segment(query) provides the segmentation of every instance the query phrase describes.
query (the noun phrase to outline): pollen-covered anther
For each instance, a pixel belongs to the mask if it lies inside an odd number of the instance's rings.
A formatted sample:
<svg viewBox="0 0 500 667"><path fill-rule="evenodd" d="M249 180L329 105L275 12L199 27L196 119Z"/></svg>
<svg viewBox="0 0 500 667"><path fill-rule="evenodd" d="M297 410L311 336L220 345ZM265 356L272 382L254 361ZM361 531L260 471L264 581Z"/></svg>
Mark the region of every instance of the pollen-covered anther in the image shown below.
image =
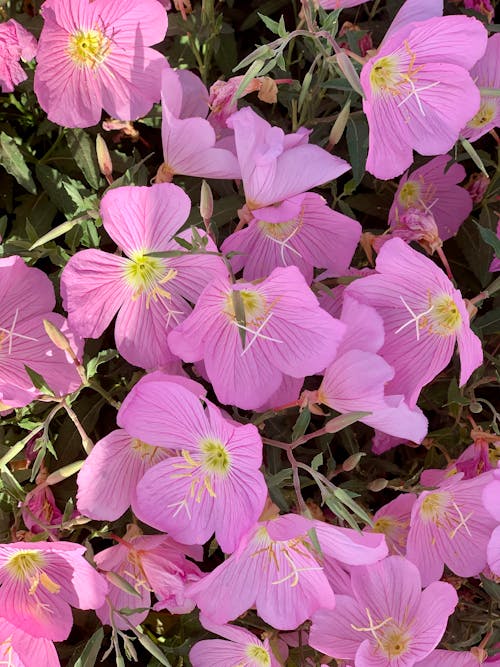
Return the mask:
<svg viewBox="0 0 500 667"><path fill-rule="evenodd" d="M126 280L134 290L133 300L138 299L144 292L146 295L146 308L149 308L151 300L156 301L161 297L171 300L172 294L162 286L175 278L177 274L176 270L165 266L164 261L160 258L150 256L143 252L139 252L133 254L126 266L124 272Z"/></svg>
<svg viewBox="0 0 500 667"><path fill-rule="evenodd" d="M94 69L102 65L108 56L111 50L111 40L98 27L90 30L83 30L81 29L70 35L68 45L68 52L72 60L79 66Z"/></svg>

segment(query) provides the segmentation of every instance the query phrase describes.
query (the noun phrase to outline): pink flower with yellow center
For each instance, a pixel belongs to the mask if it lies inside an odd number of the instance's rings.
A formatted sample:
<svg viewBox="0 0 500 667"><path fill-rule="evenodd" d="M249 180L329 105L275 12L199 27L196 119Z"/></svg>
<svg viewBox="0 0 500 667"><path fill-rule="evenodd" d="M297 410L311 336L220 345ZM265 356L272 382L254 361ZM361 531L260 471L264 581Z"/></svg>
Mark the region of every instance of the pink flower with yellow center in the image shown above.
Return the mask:
<svg viewBox="0 0 500 667"><path fill-rule="evenodd" d="M160 98L161 71L168 65L163 55L148 47L164 40L167 28L167 14L158 0L129 0L125 3L119 0L45 0L41 10L44 21L37 54L38 65L35 74L34 89L41 107L47 112L49 119L58 124L69 127L88 127L98 123L103 109L110 115L121 120L132 120L145 115Z"/></svg>
<svg viewBox="0 0 500 667"><path fill-rule="evenodd" d="M103 604L107 588L107 583L84 558L85 547L72 543L62 542L14 543L0 546L0 614L17 627L28 632L33 636L60 641L67 639L73 624L73 620L70 605L81 609L95 609Z"/></svg>

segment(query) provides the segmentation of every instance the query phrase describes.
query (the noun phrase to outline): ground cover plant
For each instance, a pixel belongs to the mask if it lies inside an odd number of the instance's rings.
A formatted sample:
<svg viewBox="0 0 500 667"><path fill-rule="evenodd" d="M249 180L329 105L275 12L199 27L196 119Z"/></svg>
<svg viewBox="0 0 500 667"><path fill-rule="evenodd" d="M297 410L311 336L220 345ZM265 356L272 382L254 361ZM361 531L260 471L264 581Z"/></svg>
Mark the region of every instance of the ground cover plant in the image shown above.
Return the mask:
<svg viewBox="0 0 500 667"><path fill-rule="evenodd" d="M499 203L500 34L491 0L47 0L0 0L0 665L15 667L171 666L176 667L467 667L500 665L500 355L500 245Z"/></svg>

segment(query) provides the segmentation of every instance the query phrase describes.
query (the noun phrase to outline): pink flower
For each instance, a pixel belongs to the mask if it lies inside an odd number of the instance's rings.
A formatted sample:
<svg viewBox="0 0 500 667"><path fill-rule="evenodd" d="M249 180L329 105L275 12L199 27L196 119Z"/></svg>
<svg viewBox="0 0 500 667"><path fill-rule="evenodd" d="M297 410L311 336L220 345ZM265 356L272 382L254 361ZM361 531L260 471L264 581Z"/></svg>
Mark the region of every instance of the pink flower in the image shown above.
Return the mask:
<svg viewBox="0 0 500 667"><path fill-rule="evenodd" d="M15 86L25 80L27 76L20 64L18 60L29 61L35 57L37 49L37 40L13 18L0 24L0 89L5 93L14 91Z"/></svg>
<svg viewBox="0 0 500 667"><path fill-rule="evenodd" d="M500 34L494 34L488 40L485 54L472 69L470 73L476 84L480 89L481 94L479 110L473 118L468 121L462 131L462 135L473 142L500 124L500 102L498 96L481 91L481 89L500 89Z"/></svg>
<svg viewBox="0 0 500 667"><path fill-rule="evenodd" d="M429 654L423 661L416 663L416 667L478 667L479 662L470 652L462 651L461 652L436 649Z"/></svg>
<svg viewBox="0 0 500 667"><path fill-rule="evenodd" d="M414 150L424 155L434 155L448 152L459 137L460 131L479 109L479 92L468 72L484 53L487 39L487 32L482 24L474 18L463 16L437 17L415 23L400 21L399 14L378 52L362 67L361 84L366 96L362 103L369 123L369 148L366 169L378 178L389 179L398 175L412 164ZM416 20L410 14L409 20ZM390 125L390 137L387 129Z"/></svg>
<svg viewBox="0 0 500 667"><path fill-rule="evenodd" d="M354 568L352 575L352 596L338 595L336 609L322 609L314 613L309 642L313 648L338 658L355 661L355 666L366 667L411 667L426 657L438 644L445 630L448 618L453 612L458 601L457 594L450 584L438 582L432 584L422 591L419 572L413 564L399 556L392 556L371 566Z"/></svg>
<svg viewBox="0 0 500 667"><path fill-rule="evenodd" d="M341 413L357 412L358 411L372 413L359 419L364 423L388 434L421 442L427 433L428 421L419 409L410 409L402 395L390 395L385 392L386 385L394 376L394 369L377 353L384 344L384 328L382 319L374 309L346 295L340 320L346 325L346 332L341 342L334 360L325 370L324 377L317 394L318 401Z"/></svg>
<svg viewBox="0 0 500 667"><path fill-rule="evenodd" d="M413 507L407 545L407 558L417 565L420 571L424 585L441 578L445 565L458 576L469 577L478 575L484 568L487 562L486 549L492 532L496 525L495 520L483 509L482 498L483 489L492 479L491 473L485 473L473 479L464 481L454 478L433 491L426 491L421 494Z"/></svg>
<svg viewBox="0 0 500 667"><path fill-rule="evenodd" d="M490 272L496 272L500 271L500 258L495 256L491 263L489 269ZM498 239L500 239L500 220L498 221L496 234Z"/></svg>
<svg viewBox="0 0 500 667"><path fill-rule="evenodd" d="M173 455L146 471L138 485L135 511L141 520L182 542L192 544L204 544L214 532L223 552L230 553L235 550L243 535L255 524L263 509L267 495L267 488L262 473L258 470L262 463L262 441L256 427L250 424L243 426L225 418L217 407L205 399L206 410L195 394L176 383L162 382L151 382L135 385L120 410L118 421L130 434L157 447L177 450L179 454Z"/></svg>
<svg viewBox="0 0 500 667"><path fill-rule="evenodd" d="M70 605L82 609L96 609L103 603L107 588L106 582L91 566L84 558L85 547L73 543L60 541L56 542L17 543L0 545L0 612L10 623L34 636L59 641L67 639L73 624L73 620Z"/></svg>
<svg viewBox="0 0 500 667"><path fill-rule="evenodd" d="M27 405L42 393L35 389L25 369L25 365L43 376L48 385L58 396L67 394L80 387L81 381L73 361L67 358L65 352L56 347L48 337L43 325L43 320L49 320L60 329L65 329L65 320L59 315L52 313L55 303L54 289L50 280L42 271L27 266L21 257L14 256L0 259L0 410Z"/></svg>
<svg viewBox="0 0 500 667"><path fill-rule="evenodd" d="M285 135L282 129L271 125L253 111L249 106L231 116L226 123L234 130L237 154L240 165L247 206L250 211L261 208L267 209L260 212L259 219L269 222L285 222L299 215L302 203L301 199L288 200L311 189L338 177L350 169L350 165L342 159L331 155L319 146L308 144L309 131L302 128L296 133ZM304 169L306 163L308 168Z"/></svg>
<svg viewBox="0 0 500 667"><path fill-rule="evenodd" d="M373 517L373 527L368 527L363 530L369 533L379 533L384 534L389 551L393 555L399 555L404 556L406 553L406 546L410 523L411 512L417 498L416 494L408 493L401 493L401 494L378 510Z"/></svg>
<svg viewBox="0 0 500 667"><path fill-rule="evenodd" d="M380 431L376 430L372 442L372 452L376 454L381 454L403 444L412 447L417 447L418 444L400 437L396 437L388 435Z"/></svg>
<svg viewBox="0 0 500 667"><path fill-rule="evenodd" d="M207 375L220 402L248 409L258 408L278 389L285 375L301 378L321 371L332 361L345 327L321 309L315 296L307 286L297 267L276 268L268 278L257 284L241 283L231 284L228 278L219 278L207 286L200 297L192 314L169 334L169 344L174 352L186 361L204 360Z"/></svg>
<svg viewBox="0 0 500 667"><path fill-rule="evenodd" d="M45 0L42 9L44 24L40 37L37 56L38 64L35 75L34 89L41 107L47 112L49 119L60 125L71 127L87 127L97 124L101 117L102 108L110 115L121 120L133 120L146 114L155 102L159 101L161 72L167 65L164 56L148 47L164 40L167 28L167 13L157 0L130 0L125 6L121 0L74 0L70 4L65 0Z"/></svg>
<svg viewBox="0 0 500 667"><path fill-rule="evenodd" d="M482 498L484 506L490 515L494 518L497 524L500 523L500 469L496 468L493 474L492 480L484 489ZM500 576L500 526L497 525L492 534L487 547L487 558L488 564L491 570L496 576Z"/></svg>
<svg viewBox="0 0 500 667"><path fill-rule="evenodd" d="M57 526L60 526L63 515L56 504L54 496L49 486L44 484L48 473L43 463L41 470L36 480L37 486L27 494L22 506L22 512L23 520L27 528L34 534L42 533L46 530L57 535ZM50 526L56 527L51 531Z"/></svg>
<svg viewBox="0 0 500 667"><path fill-rule="evenodd" d="M119 613L121 609L147 609L127 615L126 619L134 625L142 623L148 615L151 602L151 591L155 594L159 601L154 606L155 610L167 609L172 613L178 614L189 613L194 607L194 602L185 595L185 588L188 583L197 581L203 575L197 566L185 557L202 560L203 554L201 547L192 547L177 543L168 535L144 535L136 525L130 524L124 537L119 539L119 543L96 554L95 561L101 571L116 574L133 587L137 595L128 592L116 585L111 586L105 602L97 610L97 614L103 624L113 625L120 629L129 629L129 624ZM113 583L112 574L109 578Z"/></svg>
<svg viewBox="0 0 500 667"><path fill-rule="evenodd" d="M420 478L420 483L425 486L436 486L457 473L463 473L462 479L472 479L482 473L493 469L494 467L490 458L489 442L483 438L477 438L474 443L467 447L457 459L449 464L445 470L435 469L428 469L424 470ZM495 463L497 459L494 452L492 452ZM500 448L500 436L497 446Z"/></svg>
<svg viewBox="0 0 500 667"><path fill-rule="evenodd" d="M236 626L216 624L201 616L200 620L206 629L224 638L225 639L213 639L200 641L194 644L188 656L193 667L229 667L229 665L241 665L241 667L280 667L282 663L277 660L267 638L262 641L248 630Z"/></svg>
<svg viewBox="0 0 500 667"><path fill-rule="evenodd" d="M267 222L265 213L256 208L247 227L229 236L222 245L223 253L238 252L231 260L233 271L238 272L243 268L243 278L250 281L268 276L275 267L295 265L299 268L309 284L312 280L314 267L326 268L337 275L343 275L349 266L361 234L361 227L357 221L331 209L320 195L313 193L306 193L288 200L289 203L300 202L299 212L297 216L282 222Z"/></svg>
<svg viewBox="0 0 500 667"><path fill-rule="evenodd" d="M77 505L80 512L91 518L101 520L116 520L131 506L136 513L137 495L137 485L147 470L169 456L173 455L173 451L149 444L132 436L124 428L113 431L97 442L85 461L78 475L77 482L78 486ZM171 375L158 371L142 377L132 391L136 392L150 382L154 387L158 383L176 383L184 387L198 397L204 396L206 392L201 385L185 377ZM121 423L121 416L128 402L127 398L117 416L117 422Z"/></svg>
<svg viewBox="0 0 500 667"><path fill-rule="evenodd" d="M60 662L54 644L49 640L42 638L35 637L14 626L5 619L1 619L0 626L0 664L9 667L31 667L35 665L42 667L60 667Z"/></svg>
<svg viewBox="0 0 500 667"><path fill-rule="evenodd" d="M402 177L399 183L389 215L389 224L394 231L404 226L405 215L413 211L421 211L422 215L430 213L437 227L438 239L444 241L455 235L463 221L467 218L472 209L472 201L468 192L458 185L466 176L465 170L460 164L453 164L445 171L446 167L450 160L449 155L441 155L431 160L423 166Z"/></svg>
<svg viewBox="0 0 500 667"><path fill-rule="evenodd" d="M165 366L174 359L167 343L167 331L185 318L191 309L189 302L195 302L206 283L218 276L225 276L227 271L221 258L208 254L190 254L186 252L180 256L165 259L150 256L149 253L159 251L183 251L182 247L172 238L187 219L191 201L180 187L167 183L146 187L127 186L109 190L102 199L101 210L104 228L127 257L92 249L77 252L70 260L61 275L61 292L71 325L84 337L99 338L118 311L115 329L115 339L118 351L129 363L149 369ZM207 251L216 251L215 245L208 239ZM184 238L192 238L190 232Z"/></svg>
<svg viewBox="0 0 500 667"><path fill-rule="evenodd" d="M379 353L396 371L395 377L386 387L386 393L403 394L411 407L415 405L421 389L446 367L450 360L457 341L461 362L460 386L465 384L473 371L482 363L482 350L480 341L470 328L469 316L461 294L434 262L411 248L400 239L395 238L385 243L377 258L376 267L378 273L358 280L348 286L345 293L375 308L384 321L385 341Z"/></svg>
<svg viewBox="0 0 500 667"><path fill-rule="evenodd" d="M490 178L479 172L471 174L471 175L468 181L464 186L471 198L474 205L481 203L491 183Z"/></svg>
<svg viewBox="0 0 500 667"><path fill-rule="evenodd" d="M367 540L354 531L311 521L297 515L288 514L272 520L258 523L245 535L236 551L226 560L200 581L190 586L188 590L203 614L216 624L226 623L236 618L255 604L259 616L274 628L282 630L293 630L320 608L334 608L335 597L324 572L320 557L307 532L315 528L322 554L348 563L373 562L385 556L386 548L383 540Z"/></svg>
<svg viewBox="0 0 500 667"><path fill-rule="evenodd" d="M464 8L472 10L482 14L487 17L489 22L493 22L495 10L490 1L491 0L464 0Z"/></svg>
<svg viewBox="0 0 500 667"><path fill-rule="evenodd" d="M228 179L240 177L240 169L237 159L231 151L216 145L216 135L213 127L206 118L208 111L208 91L198 77L189 71L166 69L162 75L162 137L164 161L156 178L157 182L170 181L175 174L213 178L223 178Z"/></svg>

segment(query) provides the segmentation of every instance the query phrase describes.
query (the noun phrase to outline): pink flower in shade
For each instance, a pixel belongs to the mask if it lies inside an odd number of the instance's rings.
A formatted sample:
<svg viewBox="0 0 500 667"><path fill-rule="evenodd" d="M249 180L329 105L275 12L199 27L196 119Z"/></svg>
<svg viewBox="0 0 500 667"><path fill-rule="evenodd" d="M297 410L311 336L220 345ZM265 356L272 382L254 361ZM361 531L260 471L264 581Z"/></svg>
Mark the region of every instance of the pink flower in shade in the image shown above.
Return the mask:
<svg viewBox="0 0 500 667"><path fill-rule="evenodd" d="M500 437L497 443L492 443L497 450L492 450L490 459L490 444L485 438L477 438L474 443L467 447L456 460L451 462L444 470L438 469L427 469L422 472L420 479L420 483L425 486L436 486L457 473L463 473L462 479L472 479L485 472L494 469L500 453Z"/></svg>
<svg viewBox="0 0 500 667"><path fill-rule="evenodd" d="M411 408L415 405L422 387L428 383L445 368L451 359L457 341L461 362L460 386L464 385L472 373L482 362L483 357L480 339L471 331L469 317L461 294L433 261L411 248L400 239L395 238L385 243L377 258L376 267L378 273L358 280L347 287L346 294L375 308L384 321L385 339L379 353L395 370L395 377L386 387L387 394L403 394Z"/></svg>
<svg viewBox="0 0 500 667"><path fill-rule="evenodd" d="M0 88L4 93L13 92L16 85L27 79L27 76L20 64L18 60L29 61L35 57L37 49L37 40L13 18L0 24Z"/></svg>
<svg viewBox="0 0 500 667"><path fill-rule="evenodd" d="M465 168L458 164L453 164L446 170L447 165L451 159L446 155L440 155L421 167L403 176L400 180L389 215L389 224L393 231L406 226L405 214L421 211L421 215L431 214L437 231L437 237L434 242L444 241L455 235L463 221L468 217L472 209L472 201L468 192L458 185L466 176ZM424 247L432 246L433 239L430 239Z"/></svg>
<svg viewBox="0 0 500 667"><path fill-rule="evenodd" d="M117 520L130 506L136 512L137 495L136 491L137 485L147 470L174 453L168 449L151 445L130 435L124 428L113 431L97 442L85 461L78 475L77 481L78 487L77 502L78 510L87 517L100 520ZM185 377L170 375L158 371L142 377L132 391L138 391L148 383L166 383L170 385L175 382L192 392L194 396L201 397L206 393L201 385ZM118 413L117 419L120 424L123 406Z"/></svg>
<svg viewBox="0 0 500 667"><path fill-rule="evenodd" d="M489 22L493 22L495 10L490 1L491 0L464 0L464 7L471 10L475 11L487 17Z"/></svg>
<svg viewBox="0 0 500 667"><path fill-rule="evenodd" d="M496 257L492 260L489 269L490 272L496 272L500 271L500 258ZM498 239L500 239L500 219L497 225L497 227L496 234Z"/></svg>
<svg viewBox="0 0 500 667"><path fill-rule="evenodd" d="M407 542L407 558L417 565L420 571L424 585L441 578L445 564L455 574L465 577L476 576L483 570L487 563L486 553L488 542L497 522L485 511L482 502L482 494L485 487L492 478L491 473L485 473L473 479L464 481L457 479L458 475L434 490L421 493L412 510L410 529Z"/></svg>
<svg viewBox="0 0 500 667"><path fill-rule="evenodd" d="M14 626L7 620L2 618L0 624L0 665L4 665L7 667L31 667L35 666L44 667L60 667L60 662L54 645L50 640L42 638L34 637L21 629Z"/></svg>
<svg viewBox="0 0 500 667"><path fill-rule="evenodd" d="M151 593L155 594L159 601L154 606L155 610L167 609L172 613L178 614L189 613L194 607L194 603L185 593L186 584L196 581L204 575L197 566L185 557L203 560L203 551L201 547L183 545L176 542L168 535L144 535L136 525L130 524L124 537L119 539L119 543L96 554L95 561L101 571L118 575L134 588L137 595L127 592L117 585L111 585L106 601L96 611L103 624L112 625L120 629L126 629L130 627L127 620L134 625L142 623L148 615L151 602ZM143 609L123 618L119 613L121 609ZM112 575L108 578L113 583Z"/></svg>
<svg viewBox="0 0 500 667"><path fill-rule="evenodd" d="M185 254L167 259L152 257L148 253L160 251L183 251L182 247L172 238L187 219L191 201L181 188L167 183L147 187L127 186L109 190L102 199L101 210L104 228L126 256L121 256L92 249L80 251L71 258L61 275L61 290L64 306L69 314L69 323L84 337L99 338L118 311L115 329L115 339L118 351L129 363L149 369L165 366L174 359L167 343L167 332L185 318L191 310L190 302L195 302L207 282L228 273L220 257L208 254ZM215 245L209 240L206 250L216 251ZM190 231L184 238L191 239Z"/></svg>
<svg viewBox="0 0 500 667"><path fill-rule="evenodd" d="M16 627L29 632L32 636L61 641L67 638L73 625L73 619L70 605L80 609L96 609L102 605L107 591L107 584L103 577L96 572L84 557L85 547L73 543L60 541L56 542L16 543L0 545L0 614Z"/></svg>
<svg viewBox="0 0 500 667"><path fill-rule="evenodd" d="M220 402L248 409L258 409L281 385L284 375L301 378L321 371L333 360L345 326L321 309L316 298L296 267L276 268L268 278L257 284L249 283L231 284L228 278L219 278L208 285L200 297L192 314L169 334L169 344L174 353L186 361L204 360L207 375Z"/></svg>
<svg viewBox="0 0 500 667"><path fill-rule="evenodd" d="M411 439L420 443L427 433L427 419L418 408L410 409L403 396L386 394L385 387L394 376L394 369L377 353L384 344L384 328L382 319L375 309L359 302L346 294L340 319L347 328L334 360L325 370L324 377L317 394L318 401L341 413L357 412L358 411L372 413L359 420L368 425L395 436Z"/></svg>
<svg viewBox="0 0 500 667"><path fill-rule="evenodd" d="M87 127L97 124L101 117L102 108L110 115L121 120L133 120L146 114L160 97L161 72L168 65L163 55L148 47L164 40L167 28L167 16L165 10L157 0L130 0L125 6L121 0L75 0L68 4L67 0L45 0L41 11L44 19L37 55L38 64L35 74L34 89L41 107L47 112L49 119L60 125L71 127Z"/></svg>
<svg viewBox="0 0 500 667"><path fill-rule="evenodd" d="M423 661L416 663L415 667L477 667L480 663L477 658L473 656L470 652L466 651L461 652L436 649L429 654Z"/></svg>
<svg viewBox="0 0 500 667"><path fill-rule="evenodd" d="M303 200L295 196L338 177L350 169L350 165L342 159L331 155L319 146L308 144L309 131L302 128L294 134L285 134L281 128L272 126L247 106L231 116L227 123L234 131L237 154L240 165L247 207L255 215L255 209L263 208L258 218L270 222L285 222L299 216ZM308 168L304 169L306 163Z"/></svg>
<svg viewBox="0 0 500 667"><path fill-rule="evenodd" d="M202 613L214 623L223 624L236 618L255 605L259 616L274 628L284 630L292 630L310 617L314 611L320 608L334 608L335 597L326 577L321 559L308 534L313 527L316 531L323 556L347 562L375 562L388 553L383 539L369 540L352 530L338 528L319 522L313 522L297 515L288 514L256 525L245 535L236 551L230 557L204 578L188 588L188 594L192 596Z"/></svg>
<svg viewBox="0 0 500 667"><path fill-rule="evenodd" d="M24 406L41 395L34 387L25 369L26 365L43 376L48 385L58 396L70 393L80 387L81 381L73 361L68 359L65 353L54 345L45 332L43 320L49 320L70 337L65 321L61 316L51 312L55 305L54 289L50 280L42 271L27 266L21 257L14 256L0 259L0 410ZM72 340L77 355L79 346Z"/></svg>
<svg viewBox="0 0 500 667"><path fill-rule="evenodd" d="M487 563L494 575L500 576L500 526L497 525L500 523L500 469L497 468L492 474L492 478L489 484L484 489L482 498L484 506L489 514L492 516L497 523L487 547Z"/></svg>
<svg viewBox="0 0 500 667"><path fill-rule="evenodd" d="M417 568L403 557L392 556L373 565L353 568L352 577L352 596L338 595L335 609L321 609L314 614L310 634L309 642L312 647L334 657L353 661L357 667L412 667L427 656L437 646L445 631L448 618L453 612L458 601L456 592L450 584L442 582L434 582L422 592L420 575Z"/></svg>
<svg viewBox="0 0 500 667"><path fill-rule="evenodd" d="M372 442L372 452L376 454L381 454L403 444L412 447L417 447L418 443L411 442L400 437L396 437L388 435L380 431L376 430Z"/></svg>
<svg viewBox="0 0 500 667"><path fill-rule="evenodd" d="M463 16L436 17L413 23L402 19L398 13L396 21L377 53L363 67L360 77L365 96L363 103L369 126L369 148L366 169L378 178L389 179L401 174L413 161L413 149L424 155L444 154L452 148L465 124L477 113L480 104L479 91L468 72L484 53L487 40L487 32L483 25L474 18ZM387 133L388 123L391 128L390 138ZM413 21L415 17L408 13L408 18Z"/></svg>
<svg viewBox="0 0 500 667"><path fill-rule="evenodd" d="M361 234L361 227L358 222L331 209L320 195L313 193L306 193L287 200L292 204L301 201L298 215L283 222L266 222L264 213L258 209L254 211L248 227L234 233L225 240L221 248L224 253L234 252L238 253L231 260L233 271L238 273L243 267L243 278L250 281L268 276L274 268L293 265L299 268L309 284L312 280L314 267L326 268L337 275L342 275L348 269Z"/></svg>
<svg viewBox="0 0 500 667"><path fill-rule="evenodd" d="M217 146L215 130L206 118L208 111L208 91L197 76L186 70L166 69L162 75L162 137L164 161L156 178L157 182L169 181L177 174L202 177L231 179L240 177L240 168L235 155L229 150Z"/></svg>
<svg viewBox="0 0 500 667"><path fill-rule="evenodd" d="M193 667L229 667L235 665L242 667L279 667L284 663L277 660L267 637L262 641L250 631L240 627L229 625L221 625L212 623L201 615L200 620L205 628L211 632L225 639L212 639L200 641L194 644L188 656Z"/></svg>
<svg viewBox="0 0 500 667"><path fill-rule="evenodd" d="M47 530L55 536L57 533L57 527L60 526L63 515L56 504L54 496L49 486L44 483L48 475L48 471L42 463L41 470L36 480L37 486L27 494L22 506L22 514L23 520L26 526L33 534L38 534ZM54 528L48 528L54 526Z"/></svg>
<svg viewBox="0 0 500 667"><path fill-rule="evenodd" d="M230 553L235 550L244 534L255 524L265 504L267 489L263 476L259 469L262 463L262 441L256 427L251 424L243 426L225 418L216 406L205 400L206 410L195 394L176 383L150 382L133 388L120 410L118 421L131 435L158 447L172 449L178 452L146 471L137 487L136 514L145 523L170 534L179 541L192 544L203 544L214 534L224 553Z"/></svg>
<svg viewBox="0 0 500 667"><path fill-rule="evenodd" d="M408 493L401 493L401 494L378 510L373 517L373 527L368 527L363 530L369 533L379 533L384 534L390 554L404 556L406 553L406 546L410 523L411 512L417 498L416 494Z"/></svg>
<svg viewBox="0 0 500 667"><path fill-rule="evenodd" d="M498 97L481 90L482 89L489 89L493 91L500 88L500 34L493 34L488 40L486 51L484 55L472 69L470 73L481 93L479 110L473 118L469 120L462 131L461 135L473 142L500 124L500 102Z"/></svg>

